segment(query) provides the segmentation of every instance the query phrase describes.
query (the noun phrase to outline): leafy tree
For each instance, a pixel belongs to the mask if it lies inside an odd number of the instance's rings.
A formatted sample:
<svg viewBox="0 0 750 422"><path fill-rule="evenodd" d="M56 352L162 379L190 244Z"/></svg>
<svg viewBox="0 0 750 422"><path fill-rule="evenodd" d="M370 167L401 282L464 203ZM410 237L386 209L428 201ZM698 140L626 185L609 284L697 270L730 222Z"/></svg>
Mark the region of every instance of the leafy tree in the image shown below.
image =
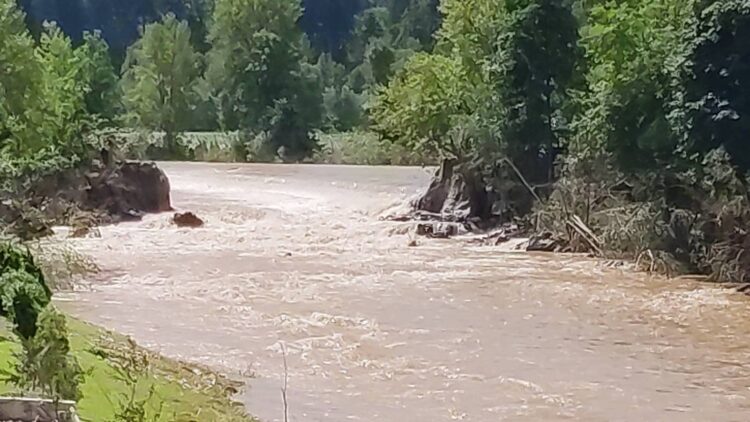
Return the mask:
<svg viewBox="0 0 750 422"><path fill-rule="evenodd" d="M687 122L689 151L703 154L722 145L743 174L750 169L750 151L746 137L750 132L750 5L746 2L733 0L729 1L705 1L696 7L696 23L686 55L687 68L684 77Z"/></svg>
<svg viewBox="0 0 750 422"><path fill-rule="evenodd" d="M199 71L200 55L196 53L190 43L191 33L186 22L177 20L173 14L167 14L161 22L145 25L142 38L129 49L124 68L122 86L127 122L136 126L164 132L167 152L171 154L177 153L177 135L191 127L193 107L197 101L195 87L200 75Z"/></svg>
<svg viewBox="0 0 750 422"><path fill-rule="evenodd" d="M414 149L457 157L464 157L468 151L461 138L449 139L451 130L462 120L473 112L472 88L467 85L467 76L466 71L459 60L441 55L417 53L406 65L402 72L395 76L388 86L380 92L371 111L375 129L386 137Z"/></svg>
<svg viewBox="0 0 750 422"><path fill-rule="evenodd" d="M492 95L490 113L485 113L485 119L492 123L503 146L502 153L514 162L531 180L550 182L557 152L561 147L561 136L566 128L567 118L562 111L568 101L567 90L571 85L578 62L578 26L570 8L561 0L523 0L508 2L506 19L493 54L487 58L485 66Z"/></svg>
<svg viewBox="0 0 750 422"><path fill-rule="evenodd" d="M40 96L38 103L31 106L27 111L32 134L28 134L25 142L28 149L35 150L50 148L65 156L73 156L75 160L83 159L87 154L88 148L82 137L90 122L86 109L85 96L90 90L86 74L89 65L86 57L83 57L74 50L70 39L54 23L46 26L36 50L36 57L42 69L42 77L39 82Z"/></svg>
<svg viewBox="0 0 750 422"><path fill-rule="evenodd" d="M21 132L25 130L26 112L33 101L38 101L39 95L38 89L41 70L34 54L34 42L24 24L24 16L17 8L14 0L0 0L0 150L7 148L13 148L17 154L22 147Z"/></svg>
<svg viewBox="0 0 750 422"><path fill-rule="evenodd" d="M412 38L417 40L424 51L431 51L435 41L435 34L441 23L441 15L439 9L440 0L411 0L408 5L398 17L398 29L400 38Z"/></svg>
<svg viewBox="0 0 750 422"><path fill-rule="evenodd" d="M484 60L494 52L499 34L499 30L503 27L503 20L506 15L505 2L493 0L446 0L440 3L440 10L444 17L440 28L437 34L437 52L446 55L460 58L473 84L481 83L483 79L483 70Z"/></svg>
<svg viewBox="0 0 750 422"><path fill-rule="evenodd" d="M245 129L253 133L265 132L268 136L268 148L284 148L289 157L299 158L310 153L316 145L309 135L313 128L319 127L322 117L322 96L320 83L315 72L306 65L302 52L303 35L297 23L301 15L300 4L294 0L218 0L215 8L213 25L209 36L212 46L209 56L207 79L214 88L217 105L222 127L226 129Z"/></svg>
<svg viewBox="0 0 750 422"><path fill-rule="evenodd" d="M363 96L354 92L346 85L340 88L331 87L326 89L323 96L323 101L326 114L326 128L343 132L350 131L360 126L363 122L364 118L362 109L364 101Z"/></svg>
<svg viewBox="0 0 750 422"><path fill-rule="evenodd" d="M624 169L636 170L656 167L660 161L671 160L676 142L668 117L673 94L672 85L674 66L669 63L676 53L682 50L682 38L691 13L689 3L670 0L647 1L643 0L630 0L617 3L596 3L588 11L588 22L582 30L582 44L588 65L586 76L587 90L577 96L580 112L575 120L572 148L582 155L595 155L602 151L609 151Z"/></svg>
<svg viewBox="0 0 750 422"><path fill-rule="evenodd" d="M480 123L477 112L483 102L486 106L492 86L488 80L487 64L491 55L495 52L499 31L505 15L504 3L488 0L453 1L447 0L441 4L441 11L445 16L437 35L438 43L433 54L419 53L406 62L404 68L391 79L388 87L380 92L371 111L375 127L383 136L413 148L454 158L466 158L475 148L474 142Z"/></svg>
<svg viewBox="0 0 750 422"><path fill-rule="evenodd" d="M17 354L19 360L16 370L17 374L12 381L17 385L32 391L40 391L44 395L53 399L78 400L82 398L80 387L84 380L84 373L77 360L72 354L69 339L69 334L65 317L52 306L47 306L41 313L37 323L38 329L32 339L23 340L23 351Z"/></svg>
<svg viewBox="0 0 750 422"><path fill-rule="evenodd" d="M393 25L390 14L387 8L381 7L373 7L364 11L356 17L351 39L348 45L348 61L356 66L364 61L368 46L372 40L381 39L391 40L392 36L390 32Z"/></svg>
<svg viewBox="0 0 750 422"><path fill-rule="evenodd" d="M8 319L14 326L20 337L24 339L29 339L36 335L38 315L49 302L51 297L51 292L47 286L43 274L28 251L20 249L10 244L2 244L0 248L0 315Z"/></svg>
<svg viewBox="0 0 750 422"><path fill-rule="evenodd" d="M86 108L89 114L99 116L110 121L115 117L118 111L120 98L119 94L118 79L113 66L107 42L101 36L99 30L92 33L83 33L83 44L77 49L77 53L82 56L81 60L86 60L85 79L90 87L85 97Z"/></svg>

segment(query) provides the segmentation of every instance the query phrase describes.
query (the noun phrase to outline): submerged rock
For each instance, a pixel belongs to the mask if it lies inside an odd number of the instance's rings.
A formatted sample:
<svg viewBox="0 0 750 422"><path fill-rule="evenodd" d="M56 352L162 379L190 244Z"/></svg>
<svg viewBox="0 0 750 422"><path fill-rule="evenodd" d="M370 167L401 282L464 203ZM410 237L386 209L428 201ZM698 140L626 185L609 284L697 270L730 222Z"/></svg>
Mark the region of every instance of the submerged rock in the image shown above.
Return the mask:
<svg viewBox="0 0 750 422"><path fill-rule="evenodd" d="M184 213L178 213L173 216L172 221L176 226L181 227L198 228L204 226L204 221L191 212Z"/></svg>
<svg viewBox="0 0 750 422"><path fill-rule="evenodd" d="M415 231L417 236L424 236L432 238L449 238L468 233L467 229L461 224L448 222L431 222L427 223L417 223Z"/></svg>

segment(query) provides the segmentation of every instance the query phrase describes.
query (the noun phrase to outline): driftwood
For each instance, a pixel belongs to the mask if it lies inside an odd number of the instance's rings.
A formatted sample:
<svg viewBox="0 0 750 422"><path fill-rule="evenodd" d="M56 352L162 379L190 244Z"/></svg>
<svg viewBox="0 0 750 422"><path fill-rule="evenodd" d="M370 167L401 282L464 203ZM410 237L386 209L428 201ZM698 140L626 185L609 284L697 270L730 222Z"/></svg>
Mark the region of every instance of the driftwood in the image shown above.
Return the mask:
<svg viewBox="0 0 750 422"><path fill-rule="evenodd" d="M603 256L604 254L602 250L602 243L589 227L585 224L579 216L574 215L567 221L567 225L581 237L599 256Z"/></svg>

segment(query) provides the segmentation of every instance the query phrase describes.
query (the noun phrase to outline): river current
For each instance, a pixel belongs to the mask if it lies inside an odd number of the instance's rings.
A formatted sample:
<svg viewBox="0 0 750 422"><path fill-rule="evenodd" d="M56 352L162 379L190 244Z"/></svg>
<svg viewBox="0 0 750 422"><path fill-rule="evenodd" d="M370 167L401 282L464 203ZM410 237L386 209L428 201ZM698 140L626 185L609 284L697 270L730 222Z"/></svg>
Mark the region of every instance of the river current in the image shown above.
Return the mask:
<svg viewBox="0 0 750 422"><path fill-rule="evenodd" d="M248 383L240 397L250 413L267 422L284 420L281 391L286 353L290 420L295 421L728 421L750 421L750 299L717 286L684 279L670 280L616 268L583 257L519 252L510 247L483 246L460 240L419 240L419 246L410 247L409 223L386 222L381 217L425 188L431 172L421 168L162 163L171 182L173 207L181 211L193 211L207 222L200 230L172 227L169 214L151 215L140 221L101 228L101 238L73 239L74 246L94 259L103 268L78 291L62 295L61 307L81 318L130 335L146 346L169 356L207 365Z"/></svg>

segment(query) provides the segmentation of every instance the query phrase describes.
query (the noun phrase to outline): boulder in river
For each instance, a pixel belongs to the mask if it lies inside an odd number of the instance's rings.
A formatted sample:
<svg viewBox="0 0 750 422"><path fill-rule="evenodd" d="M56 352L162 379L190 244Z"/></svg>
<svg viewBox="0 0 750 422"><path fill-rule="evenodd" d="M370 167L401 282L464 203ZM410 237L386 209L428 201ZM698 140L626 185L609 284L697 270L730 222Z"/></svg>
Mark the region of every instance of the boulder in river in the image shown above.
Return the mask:
<svg viewBox="0 0 750 422"><path fill-rule="evenodd" d="M172 210L170 199L170 185L166 174L153 163L123 162L99 172L91 172L86 175L89 184L84 201L84 208L104 211L115 220L139 219L143 213L154 213Z"/></svg>
<svg viewBox="0 0 750 422"><path fill-rule="evenodd" d="M204 226L204 221L191 212L184 213L177 213L173 216L172 221L175 225L179 227L198 228Z"/></svg>

